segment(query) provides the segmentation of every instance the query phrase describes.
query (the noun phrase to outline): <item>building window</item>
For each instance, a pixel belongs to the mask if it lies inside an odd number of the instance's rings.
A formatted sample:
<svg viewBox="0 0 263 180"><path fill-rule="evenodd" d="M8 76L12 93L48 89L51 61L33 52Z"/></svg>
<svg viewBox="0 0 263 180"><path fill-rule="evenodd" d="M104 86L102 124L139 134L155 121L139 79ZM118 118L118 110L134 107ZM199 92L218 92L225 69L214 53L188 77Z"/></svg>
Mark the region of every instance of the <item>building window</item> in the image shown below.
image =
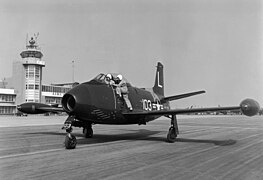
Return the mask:
<svg viewBox="0 0 263 180"><path fill-rule="evenodd" d="M35 77L38 78L40 77L40 67L36 66L35 69Z"/></svg>
<svg viewBox="0 0 263 180"><path fill-rule="evenodd" d="M0 95L0 102L14 102L15 100L15 96L13 95Z"/></svg>
<svg viewBox="0 0 263 180"><path fill-rule="evenodd" d="M32 78L34 77L34 72L29 71L29 77Z"/></svg>
<svg viewBox="0 0 263 180"><path fill-rule="evenodd" d="M15 107L9 106L11 107L7 106L0 106L0 114L11 114L15 113Z"/></svg>
<svg viewBox="0 0 263 180"><path fill-rule="evenodd" d="M34 89L34 85L33 84L29 84L28 87L28 89Z"/></svg>
<svg viewBox="0 0 263 180"><path fill-rule="evenodd" d="M34 73L35 69L34 65L29 65L28 68L28 75L31 79L32 78L34 77Z"/></svg>
<svg viewBox="0 0 263 180"><path fill-rule="evenodd" d="M35 85L35 89L38 90L39 90L39 85Z"/></svg>

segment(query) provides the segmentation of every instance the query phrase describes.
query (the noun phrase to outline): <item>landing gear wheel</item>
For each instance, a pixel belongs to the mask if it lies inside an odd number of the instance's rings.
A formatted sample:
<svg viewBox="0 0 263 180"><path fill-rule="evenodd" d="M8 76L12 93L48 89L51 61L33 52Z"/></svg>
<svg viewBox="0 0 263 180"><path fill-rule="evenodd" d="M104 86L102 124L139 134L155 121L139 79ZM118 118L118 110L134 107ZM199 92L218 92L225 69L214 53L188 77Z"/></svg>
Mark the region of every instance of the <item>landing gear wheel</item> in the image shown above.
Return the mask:
<svg viewBox="0 0 263 180"><path fill-rule="evenodd" d="M77 141L75 136L69 133L68 133L65 138L65 148L68 149L74 149L76 147Z"/></svg>
<svg viewBox="0 0 263 180"><path fill-rule="evenodd" d="M171 127L169 129L167 136L167 142L172 143L174 143L178 134L179 134L178 125L176 115L172 115L171 118Z"/></svg>
<svg viewBox="0 0 263 180"><path fill-rule="evenodd" d="M174 143L176 139L177 135L176 129L174 127L170 127L167 135L167 141L170 143Z"/></svg>
<svg viewBox="0 0 263 180"><path fill-rule="evenodd" d="M83 131L84 137L87 138L92 138L93 136L93 129L91 128L84 128Z"/></svg>

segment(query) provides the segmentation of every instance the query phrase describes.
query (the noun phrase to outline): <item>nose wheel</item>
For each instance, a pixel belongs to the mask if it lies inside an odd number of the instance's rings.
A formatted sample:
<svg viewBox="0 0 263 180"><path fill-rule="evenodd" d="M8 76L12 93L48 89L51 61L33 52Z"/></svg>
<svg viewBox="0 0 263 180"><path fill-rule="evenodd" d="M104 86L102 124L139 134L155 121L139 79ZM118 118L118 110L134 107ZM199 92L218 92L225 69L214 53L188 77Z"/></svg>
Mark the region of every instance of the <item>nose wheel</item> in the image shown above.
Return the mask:
<svg viewBox="0 0 263 180"><path fill-rule="evenodd" d="M172 143L174 143L176 140L178 133L179 135L178 125L176 117L176 115L172 115L171 120L171 127L169 129L167 136L167 142Z"/></svg>
<svg viewBox="0 0 263 180"><path fill-rule="evenodd" d="M66 150L67 149L74 149L76 147L77 141L76 137L72 134L70 133L73 131L72 124L73 123L75 119L74 116L69 116L65 122L63 127L61 128L64 129L65 129L67 133L66 137L65 138L65 142L64 142Z"/></svg>
<svg viewBox="0 0 263 180"><path fill-rule="evenodd" d="M74 149L76 147L77 141L75 136L70 133L68 133L65 138L65 148L68 149Z"/></svg>

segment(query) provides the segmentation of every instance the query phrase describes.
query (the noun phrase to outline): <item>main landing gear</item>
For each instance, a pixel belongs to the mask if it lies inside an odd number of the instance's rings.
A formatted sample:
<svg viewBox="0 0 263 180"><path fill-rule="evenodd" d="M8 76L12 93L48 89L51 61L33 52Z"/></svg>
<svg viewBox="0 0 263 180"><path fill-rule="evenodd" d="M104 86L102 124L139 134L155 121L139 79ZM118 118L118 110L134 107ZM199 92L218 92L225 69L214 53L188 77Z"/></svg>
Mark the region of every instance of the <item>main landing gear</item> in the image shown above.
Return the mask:
<svg viewBox="0 0 263 180"><path fill-rule="evenodd" d="M92 125L91 124L87 124L83 129L83 133L85 138L92 138L93 136L93 132Z"/></svg>
<svg viewBox="0 0 263 180"><path fill-rule="evenodd" d="M178 134L179 134L178 125L176 117L176 115L172 115L171 120L171 127L169 129L167 136L167 141L170 143L174 143Z"/></svg>
<svg viewBox="0 0 263 180"><path fill-rule="evenodd" d="M73 129L72 126L81 127L83 127L83 133L85 138L92 138L93 136L93 132L91 123L85 123L78 121L76 121L74 116L69 116L65 122L63 127L61 128L66 130L67 134L65 138L65 148L68 149L74 149L76 147L77 141L76 137L72 134Z"/></svg>

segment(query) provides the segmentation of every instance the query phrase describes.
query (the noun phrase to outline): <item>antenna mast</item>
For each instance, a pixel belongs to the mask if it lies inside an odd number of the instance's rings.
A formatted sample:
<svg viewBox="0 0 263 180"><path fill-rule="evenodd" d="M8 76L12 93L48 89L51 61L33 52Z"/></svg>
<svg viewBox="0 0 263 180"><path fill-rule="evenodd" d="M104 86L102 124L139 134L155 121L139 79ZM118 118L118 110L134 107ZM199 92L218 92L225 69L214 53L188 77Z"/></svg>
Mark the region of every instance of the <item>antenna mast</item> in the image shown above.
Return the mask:
<svg viewBox="0 0 263 180"><path fill-rule="evenodd" d="M75 82L74 77L74 63L75 61L73 59L72 64L72 78L73 84Z"/></svg>

